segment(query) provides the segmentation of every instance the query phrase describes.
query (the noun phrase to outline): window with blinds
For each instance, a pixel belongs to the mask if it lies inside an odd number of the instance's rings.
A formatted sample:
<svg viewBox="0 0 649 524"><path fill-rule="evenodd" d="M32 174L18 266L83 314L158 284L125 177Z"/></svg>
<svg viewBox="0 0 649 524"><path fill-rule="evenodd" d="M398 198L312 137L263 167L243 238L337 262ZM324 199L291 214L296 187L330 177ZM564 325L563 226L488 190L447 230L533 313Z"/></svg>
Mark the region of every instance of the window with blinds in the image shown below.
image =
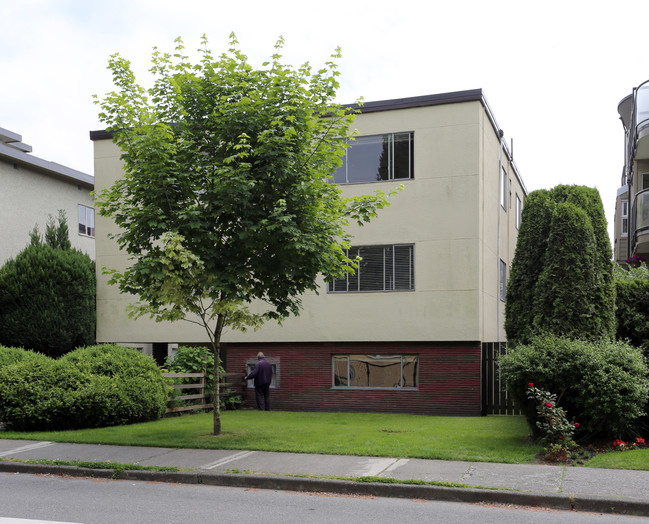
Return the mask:
<svg viewBox="0 0 649 524"><path fill-rule="evenodd" d="M399 244L395 245L351 247L347 252L347 256L351 259L357 259L358 266L354 274L348 274L345 278L333 280L328 285L328 292L360 292L383 291L407 291L414 290L414 246L410 244Z"/></svg>

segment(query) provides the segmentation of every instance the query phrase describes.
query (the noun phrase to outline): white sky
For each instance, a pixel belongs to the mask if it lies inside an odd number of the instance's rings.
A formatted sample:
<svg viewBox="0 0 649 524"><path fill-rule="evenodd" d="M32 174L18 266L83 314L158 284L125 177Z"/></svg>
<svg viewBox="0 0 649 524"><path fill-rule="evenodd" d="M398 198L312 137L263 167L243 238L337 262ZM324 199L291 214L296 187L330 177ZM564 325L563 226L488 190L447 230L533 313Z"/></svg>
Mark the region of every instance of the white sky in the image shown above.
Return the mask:
<svg viewBox="0 0 649 524"><path fill-rule="evenodd" d="M612 232L614 202L623 167L623 134L616 104L649 77L649 69L639 68L645 55L643 35L649 9L648 0L619 0L615 3L578 0L527 2L523 0L440 0L416 1L356 0L313 2L306 0L111 0L0 0L0 126L22 135L24 142L32 146L34 155L93 175L91 130L102 129L91 94L103 95L113 88L107 65L109 55L116 52L132 62L141 83L148 83L147 71L153 45L171 52L174 38L181 35L189 52L199 47L201 34L206 34L216 55L225 49L232 30L253 64L258 65L273 53L273 46L280 34L287 40L283 53L287 62L298 65L307 60L319 68L338 45L342 47L340 102L370 101L482 88L508 143L514 138L514 157L529 191L564 184L580 184L599 188Z"/></svg>

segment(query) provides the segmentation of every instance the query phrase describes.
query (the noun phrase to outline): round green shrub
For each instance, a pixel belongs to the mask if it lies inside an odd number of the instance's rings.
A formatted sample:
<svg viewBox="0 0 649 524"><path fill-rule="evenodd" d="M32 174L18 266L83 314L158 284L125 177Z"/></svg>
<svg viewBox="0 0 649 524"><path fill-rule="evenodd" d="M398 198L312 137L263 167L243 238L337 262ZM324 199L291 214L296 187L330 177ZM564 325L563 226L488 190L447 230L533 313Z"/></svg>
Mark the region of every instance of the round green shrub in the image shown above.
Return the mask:
<svg viewBox="0 0 649 524"><path fill-rule="evenodd" d="M76 250L57 249L45 244L35 244L28 247L0 268L0 343L34 350L52 357L57 357L75 348L95 342L95 297L96 293L95 264L86 254Z"/></svg>
<svg viewBox="0 0 649 524"><path fill-rule="evenodd" d="M151 357L144 355L135 349L108 344L80 348L61 357L60 362L74 367L87 376L95 378L87 384L87 399L80 402L89 404L93 410L92 405L103 402L105 420L100 425L114 425L158 419L165 412L169 389L161 370ZM89 426L99 425L94 423Z"/></svg>
<svg viewBox="0 0 649 524"><path fill-rule="evenodd" d="M103 345L78 349L57 360L42 356L38 358L27 358L0 368L0 419L12 430L58 430L117 425L158 419L165 411L169 389L161 371L150 357L141 354L134 349L110 345Z"/></svg>
<svg viewBox="0 0 649 524"><path fill-rule="evenodd" d="M81 372L74 368L66 366L46 357L41 359L25 359L16 363L0 368L0 418L10 429L22 431L58 429L68 429L74 426L74 405L76 394L88 380Z"/></svg>
<svg viewBox="0 0 649 524"><path fill-rule="evenodd" d="M568 417L580 423L580 434L586 438L623 436L632 431L634 422L643 414L649 391L648 368L641 351L624 342L601 341L597 342L578 340L548 334L533 337L529 343L516 346L500 359L501 376L506 382L508 390L521 405L531 427L534 431L536 412L525 396L528 383L557 395L557 403L568 412Z"/></svg>

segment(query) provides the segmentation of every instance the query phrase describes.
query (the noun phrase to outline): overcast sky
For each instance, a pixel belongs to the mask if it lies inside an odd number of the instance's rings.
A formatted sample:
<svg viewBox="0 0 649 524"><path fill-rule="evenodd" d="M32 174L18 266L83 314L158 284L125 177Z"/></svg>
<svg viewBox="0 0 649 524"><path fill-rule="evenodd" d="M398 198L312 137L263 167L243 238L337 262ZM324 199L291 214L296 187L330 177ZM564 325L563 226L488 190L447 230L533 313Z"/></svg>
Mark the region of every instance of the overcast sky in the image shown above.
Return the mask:
<svg viewBox="0 0 649 524"><path fill-rule="evenodd" d="M530 2L519 0L390 1L340 0L313 3L306 0L175 0L0 0L0 126L22 135L24 142L32 146L34 155L93 175L93 148L88 132L102 128L91 95L103 95L113 88L106 62L115 51L132 62L140 81L146 84L152 47L172 51L174 38L181 35L189 52L199 47L201 34L207 34L210 48L217 54L225 50L230 32L235 31L243 51L256 66L270 56L278 36L285 37L285 61L297 65L307 60L319 68L338 45L342 47L340 102L370 101L482 88L508 144L514 141L514 157L529 191L564 184L580 184L598 188L604 202L611 233L614 201L623 168L623 133L617 110L618 102L649 77L649 68L642 68L646 54L643 38L649 7L647 0L619 0L614 3L573 0Z"/></svg>

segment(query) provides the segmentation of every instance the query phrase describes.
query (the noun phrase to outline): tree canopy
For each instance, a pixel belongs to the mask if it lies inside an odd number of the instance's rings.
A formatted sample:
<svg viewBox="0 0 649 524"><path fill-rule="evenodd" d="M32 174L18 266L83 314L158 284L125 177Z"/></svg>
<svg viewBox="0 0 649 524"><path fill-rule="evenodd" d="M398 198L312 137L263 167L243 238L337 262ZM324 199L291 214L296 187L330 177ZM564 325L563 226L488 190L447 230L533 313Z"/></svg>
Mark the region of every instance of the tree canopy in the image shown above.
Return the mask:
<svg viewBox="0 0 649 524"><path fill-rule="evenodd" d="M122 151L124 176L98 195L99 214L111 218L120 229L114 236L121 249L130 255L131 265L123 272L111 271L111 282L140 299L131 308L132 316L149 315L159 321L184 319L204 327L212 343L218 367L222 329L227 326L244 330L272 319L279 321L300 311L302 293L318 290L318 278L335 279L356 266L345 254L351 240L346 230L349 221L365 223L387 204L387 195L381 192L345 199L330 177L340 163L346 147L354 112L333 102L338 85L338 49L324 67L315 72L308 63L296 68L281 63L281 38L271 59L259 68L252 67L232 34L228 51L215 58L203 37L198 63L191 63L179 38L173 55L154 49L151 72L156 80L148 90L137 83L128 61L114 54L108 63L117 89L100 101L100 116ZM218 381L215 381L215 435L220 432Z"/></svg>

